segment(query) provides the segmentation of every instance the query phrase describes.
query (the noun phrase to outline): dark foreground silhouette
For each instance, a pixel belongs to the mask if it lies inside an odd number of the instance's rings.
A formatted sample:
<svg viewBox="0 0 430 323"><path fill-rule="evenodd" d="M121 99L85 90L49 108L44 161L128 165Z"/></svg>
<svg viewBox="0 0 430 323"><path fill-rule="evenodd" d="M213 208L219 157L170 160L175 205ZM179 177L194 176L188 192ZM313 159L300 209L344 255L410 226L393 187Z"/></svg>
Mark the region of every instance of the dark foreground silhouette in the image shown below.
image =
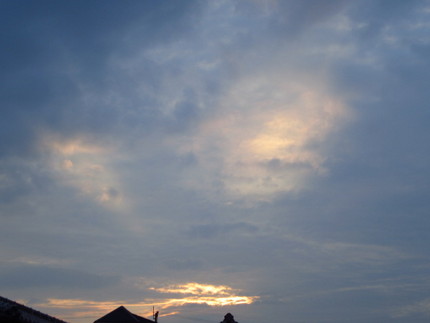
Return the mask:
<svg viewBox="0 0 430 323"><path fill-rule="evenodd" d="M126 323L154 323L154 321L144 318L138 315L134 314L127 310L124 306L121 306L116 309L102 317L93 322L96 323L119 323L117 322Z"/></svg>
<svg viewBox="0 0 430 323"><path fill-rule="evenodd" d="M68 323L64 321L51 316L5 298L0 296L0 323L34 323L38 322L61 323ZM123 306L121 306L108 313L95 321L93 322L96 323L158 323L158 310L153 316L153 321L130 312ZM234 317L231 313L227 313L224 317L224 319L221 323L238 323L234 318Z"/></svg>
<svg viewBox="0 0 430 323"><path fill-rule="evenodd" d="M64 321L56 318L23 305L8 299L0 296L0 323L26 323L39 322L62 323L68 323Z"/></svg>
<svg viewBox="0 0 430 323"><path fill-rule="evenodd" d="M234 316L231 313L227 313L224 317L224 320L221 322L219 323L239 323L234 320Z"/></svg>

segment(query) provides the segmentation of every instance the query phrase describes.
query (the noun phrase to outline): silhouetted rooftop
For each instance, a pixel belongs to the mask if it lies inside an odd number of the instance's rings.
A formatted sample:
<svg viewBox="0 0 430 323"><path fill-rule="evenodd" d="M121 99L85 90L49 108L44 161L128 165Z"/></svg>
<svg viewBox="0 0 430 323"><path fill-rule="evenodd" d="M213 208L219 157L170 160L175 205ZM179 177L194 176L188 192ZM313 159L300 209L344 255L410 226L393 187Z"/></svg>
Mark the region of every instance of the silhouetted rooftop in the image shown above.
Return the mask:
<svg viewBox="0 0 430 323"><path fill-rule="evenodd" d="M154 321L147 319L132 313L125 308L124 306L121 306L116 309L102 317L93 322L96 323L154 323Z"/></svg>
<svg viewBox="0 0 430 323"><path fill-rule="evenodd" d="M68 323L61 320L38 311L8 299L0 296L0 310L1 320L12 320L16 322L21 322L23 321L31 323L32 322L43 322L64 323Z"/></svg>

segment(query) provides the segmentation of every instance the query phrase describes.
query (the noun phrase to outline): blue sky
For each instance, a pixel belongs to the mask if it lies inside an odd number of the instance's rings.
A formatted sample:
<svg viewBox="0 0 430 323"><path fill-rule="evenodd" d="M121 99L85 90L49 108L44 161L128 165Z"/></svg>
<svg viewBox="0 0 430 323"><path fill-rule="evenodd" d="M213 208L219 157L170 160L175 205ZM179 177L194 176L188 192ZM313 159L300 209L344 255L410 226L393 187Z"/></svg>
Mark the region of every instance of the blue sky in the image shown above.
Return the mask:
<svg viewBox="0 0 430 323"><path fill-rule="evenodd" d="M430 1L259 0L239 1L42 1L1 1L0 104L0 294L73 323L91 322L122 304L135 313L150 317L153 306L160 311L160 323L218 322L230 311L239 322L428 322L430 315L429 190L430 91Z"/></svg>

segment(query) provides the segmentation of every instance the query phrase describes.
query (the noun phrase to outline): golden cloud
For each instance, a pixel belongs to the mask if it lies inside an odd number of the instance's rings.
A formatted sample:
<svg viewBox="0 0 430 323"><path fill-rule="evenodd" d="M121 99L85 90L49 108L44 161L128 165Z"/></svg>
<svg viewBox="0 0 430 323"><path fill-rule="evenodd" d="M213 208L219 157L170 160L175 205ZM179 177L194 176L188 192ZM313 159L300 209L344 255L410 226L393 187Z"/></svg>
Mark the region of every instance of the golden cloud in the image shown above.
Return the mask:
<svg viewBox="0 0 430 323"><path fill-rule="evenodd" d="M188 304L203 304L211 306L239 305L242 304L250 304L259 297L253 296L242 296L236 295L236 291L229 286L221 285L202 284L194 282L191 282L186 284L170 285L171 286L157 288L153 287L148 289L162 293L179 294L189 295L182 298L174 298L168 299L159 304L162 307L180 306Z"/></svg>
<svg viewBox="0 0 430 323"><path fill-rule="evenodd" d="M112 151L103 146L92 143L84 138L66 139L59 138L51 134L44 137L43 145L51 157L50 161L51 166L60 181L67 185L77 188L83 194L106 206L113 207L111 206L119 207L121 204L121 197L119 194L119 182L113 170L109 165L112 158Z"/></svg>
<svg viewBox="0 0 430 323"><path fill-rule="evenodd" d="M152 287L149 289L162 293L178 293L182 294L203 295L230 295L232 291L230 287L222 285L216 285L202 284L191 282L193 283L189 283L181 285L172 285L167 287L157 288Z"/></svg>
<svg viewBox="0 0 430 323"><path fill-rule="evenodd" d="M313 176L325 174L327 170L324 165L326 159L325 144L332 134L345 120L348 115L348 110L340 99L331 94L316 82L304 85L279 78L262 76L239 81L221 102L220 113L203 123L196 133L189 137L175 142L181 152L192 152L198 159L200 168L199 181L191 181L188 173L185 180L188 185L201 189L210 187L215 179L221 179L223 191L228 198L237 198L250 197L260 199L269 199L277 193L303 189Z"/></svg>
<svg viewBox="0 0 430 323"><path fill-rule="evenodd" d="M233 306L253 303L259 297L255 296L246 296L236 295L237 291L228 286L222 285L214 285L191 282L184 284L173 285L158 288L152 287L148 289L165 294L184 294L184 297L170 298L156 298L146 299L141 302L111 301L96 301L80 299L61 299L51 298L39 306L47 308L54 308L73 311L71 317L95 317L100 316L122 305L123 305L147 316L151 315L149 310L153 307L162 310L173 309L173 311L162 313L162 316L180 314L178 308L186 305L193 304L212 306Z"/></svg>

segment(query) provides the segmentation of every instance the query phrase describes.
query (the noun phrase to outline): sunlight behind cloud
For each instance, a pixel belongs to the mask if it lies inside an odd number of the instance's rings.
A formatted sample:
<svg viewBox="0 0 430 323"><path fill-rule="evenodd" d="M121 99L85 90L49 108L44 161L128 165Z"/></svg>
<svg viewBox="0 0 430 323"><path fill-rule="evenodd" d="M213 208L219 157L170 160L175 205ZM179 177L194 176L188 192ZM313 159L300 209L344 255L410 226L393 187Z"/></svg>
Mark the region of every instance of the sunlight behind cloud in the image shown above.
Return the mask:
<svg viewBox="0 0 430 323"><path fill-rule="evenodd" d="M83 194L93 199L99 203L107 207L118 207L122 205L121 197L119 193L119 182L109 164L112 152L108 149L99 145L93 144L82 138L63 140L51 135L46 137L44 141L44 145L50 153L51 158L50 163L59 180L68 185L77 188Z"/></svg>
<svg viewBox="0 0 430 323"><path fill-rule="evenodd" d="M327 170L324 164L327 157L325 150L325 143L339 126L343 124L348 114L348 110L338 97L333 96L317 82L307 84L285 80L278 77L261 77L245 79L237 83L222 101L219 113L212 119L203 123L196 134L180 146L182 152L192 151L198 158L202 173L197 183L186 179L189 185L202 188L204 184L208 189L216 176L221 179L223 190L228 198L253 198L264 200L270 199L278 193L304 189L312 177L325 174Z"/></svg>
<svg viewBox="0 0 430 323"><path fill-rule="evenodd" d="M184 284L172 285L165 287L156 288L152 287L148 289L164 294L183 294L185 297L170 297L148 298L140 302L114 301L96 301L80 299L62 299L50 298L44 303L38 305L46 308L67 310L71 312L70 317L74 318L85 317L96 317L101 316L114 309L122 305L140 313L145 313L145 316L150 316L150 309L154 307L160 310L164 310L171 309L166 313L162 312L160 316L176 315L181 313L180 307L191 304L213 306L232 306L250 304L257 300L259 296L245 296L237 295L238 291L228 286L222 285L218 285L202 284L194 282Z"/></svg>
<svg viewBox="0 0 430 323"><path fill-rule="evenodd" d="M169 298L157 304L163 308L182 306L188 304L205 304L209 306L219 306L249 304L253 303L258 297L256 296L243 296L237 295L237 291L228 286L222 285L218 285L202 284L194 282L191 282L186 284L172 285L166 287L156 288L152 287L148 289L162 293L175 294L182 294L189 295L182 298Z"/></svg>
<svg viewBox="0 0 430 323"><path fill-rule="evenodd" d="M228 295L232 293L232 289L230 287L221 285L213 285L194 283L188 283L181 285L174 285L162 288L156 288L152 287L149 289L162 293L178 293L182 294L203 295Z"/></svg>

